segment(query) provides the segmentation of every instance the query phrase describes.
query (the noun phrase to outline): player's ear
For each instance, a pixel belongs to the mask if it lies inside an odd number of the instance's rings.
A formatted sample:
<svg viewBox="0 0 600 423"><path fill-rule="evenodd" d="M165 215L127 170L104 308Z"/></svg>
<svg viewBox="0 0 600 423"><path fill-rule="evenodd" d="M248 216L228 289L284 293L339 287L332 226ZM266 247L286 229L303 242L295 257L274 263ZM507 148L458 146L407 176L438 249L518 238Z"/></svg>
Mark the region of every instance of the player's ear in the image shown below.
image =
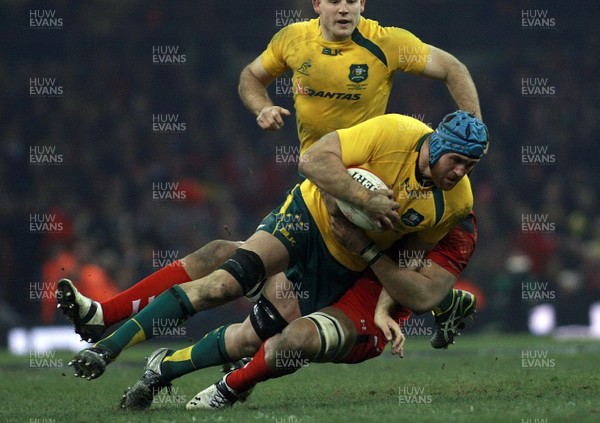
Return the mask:
<svg viewBox="0 0 600 423"><path fill-rule="evenodd" d="M316 13L320 15L321 13L321 8L320 6L321 0L312 0L313 8Z"/></svg>
<svg viewBox="0 0 600 423"><path fill-rule="evenodd" d="M360 0L361 6L361 10L360 8L361 15L364 12L366 0Z"/></svg>

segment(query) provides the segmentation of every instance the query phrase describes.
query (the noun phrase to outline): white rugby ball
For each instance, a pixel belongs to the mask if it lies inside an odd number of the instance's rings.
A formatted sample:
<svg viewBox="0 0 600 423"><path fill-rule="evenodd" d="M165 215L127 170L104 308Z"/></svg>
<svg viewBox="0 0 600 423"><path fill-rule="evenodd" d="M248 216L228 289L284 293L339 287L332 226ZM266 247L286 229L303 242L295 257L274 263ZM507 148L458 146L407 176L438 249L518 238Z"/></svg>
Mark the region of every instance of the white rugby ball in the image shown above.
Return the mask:
<svg viewBox="0 0 600 423"><path fill-rule="evenodd" d="M374 220L363 211L362 207L343 200L336 199L336 202L339 208L348 220L349 220L357 226L368 231L381 231ZM388 189L387 185L377 176L368 170L361 168L349 168L348 171L351 176L365 187L371 190L382 189Z"/></svg>

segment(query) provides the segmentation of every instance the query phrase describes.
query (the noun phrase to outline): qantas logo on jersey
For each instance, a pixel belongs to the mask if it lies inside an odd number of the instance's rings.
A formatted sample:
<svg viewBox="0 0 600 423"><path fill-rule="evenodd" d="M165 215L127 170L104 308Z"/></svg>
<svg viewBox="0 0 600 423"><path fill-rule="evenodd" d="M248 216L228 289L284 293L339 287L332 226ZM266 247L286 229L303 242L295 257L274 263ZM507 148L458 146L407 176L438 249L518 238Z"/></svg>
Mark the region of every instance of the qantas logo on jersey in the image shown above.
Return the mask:
<svg viewBox="0 0 600 423"><path fill-rule="evenodd" d="M356 94L340 92L332 92L320 90L316 90L308 87L303 86L299 78L295 80L295 89L297 94L305 96L326 98L340 100L346 100L355 101L360 100L362 94Z"/></svg>
<svg viewBox="0 0 600 423"><path fill-rule="evenodd" d="M334 99L339 100L349 100L353 101L360 100L362 94L355 94L338 92L320 91L315 90L308 88L303 88L302 93L310 97L318 97Z"/></svg>

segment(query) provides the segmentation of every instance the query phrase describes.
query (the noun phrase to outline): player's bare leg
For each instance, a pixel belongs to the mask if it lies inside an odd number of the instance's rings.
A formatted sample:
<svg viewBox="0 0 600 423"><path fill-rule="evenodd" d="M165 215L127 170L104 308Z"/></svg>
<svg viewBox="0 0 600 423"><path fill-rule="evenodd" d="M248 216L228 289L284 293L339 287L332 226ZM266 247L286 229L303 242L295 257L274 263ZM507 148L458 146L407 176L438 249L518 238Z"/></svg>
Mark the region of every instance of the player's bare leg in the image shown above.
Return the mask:
<svg viewBox="0 0 600 423"><path fill-rule="evenodd" d="M286 268L289 256L286 248L275 236L263 231L258 231L222 265L223 266L204 278L173 287L156 298L150 305L124 324L108 337L101 340L92 347L81 351L68 363L75 368L75 374L89 380L96 378L103 374L106 366L118 356L123 350L152 337L158 324L162 330L179 325L197 312L222 305L244 295L252 296L264 286L264 278L281 272Z"/></svg>
<svg viewBox="0 0 600 423"><path fill-rule="evenodd" d="M131 387L127 388L121 402L121 408L132 410L144 410L150 407L155 396L165 387L170 387L173 380L196 370L220 364L232 365L230 363L245 357L252 357L264 341L287 325L287 321L292 321L300 316L300 308L294 296L284 292L293 290L291 283L282 283L286 276L280 273L270 278L263 292L264 296L256 302L249 317L240 324L227 325L210 332L193 346L178 351L162 348L154 351L148 359L142 377ZM241 366L229 368L228 372ZM265 298L269 304L265 307ZM260 338L257 331L261 334Z"/></svg>
<svg viewBox="0 0 600 423"><path fill-rule="evenodd" d="M58 282L57 291L57 306L61 309L68 319L74 323L75 330L86 342L95 342L99 340L107 327L122 320L129 318L144 308L157 296L174 285L202 278L217 269L233 252L237 248L241 246L243 242L217 240L209 243L193 253L159 270L136 284L127 290L101 303L82 295L70 280L62 279Z"/></svg>
<svg viewBox="0 0 600 423"><path fill-rule="evenodd" d="M101 340L92 347L79 352L69 364L75 368L75 374L89 380L101 376L107 365L117 357L123 350L152 337L157 333L179 325L196 312L219 306L244 295L251 297L262 289L266 277L279 273L286 268L289 257L287 249L275 236L263 231L258 231L244 244L244 248L237 249L221 268L202 279L173 287L156 298L154 302L124 324L108 337Z"/></svg>
<svg viewBox="0 0 600 423"><path fill-rule="evenodd" d="M252 360L244 367L228 374L220 381L197 394L185 407L190 410L203 409L212 410L229 407L246 397L256 384L269 379L276 378L290 374L312 362L336 362L342 360L351 350L355 344L357 336L357 332L353 322L339 309L332 307L327 307L316 313L295 320L286 327L282 333L271 338L262 344Z"/></svg>

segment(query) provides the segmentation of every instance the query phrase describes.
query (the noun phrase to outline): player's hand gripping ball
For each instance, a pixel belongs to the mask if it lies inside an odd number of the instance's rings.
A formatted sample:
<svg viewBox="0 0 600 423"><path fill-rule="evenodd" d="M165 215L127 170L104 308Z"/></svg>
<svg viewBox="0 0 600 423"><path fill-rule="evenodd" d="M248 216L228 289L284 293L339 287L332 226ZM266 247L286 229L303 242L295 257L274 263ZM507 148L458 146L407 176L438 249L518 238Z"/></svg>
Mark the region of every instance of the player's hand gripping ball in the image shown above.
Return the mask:
<svg viewBox="0 0 600 423"><path fill-rule="evenodd" d="M361 207L352 203L342 200L336 199L336 202L339 208L348 220L357 226L368 231L381 231L375 220L365 213ZM349 168L348 171L351 176L365 187L371 190L382 189L388 189L387 185L377 176L368 170L361 168Z"/></svg>

